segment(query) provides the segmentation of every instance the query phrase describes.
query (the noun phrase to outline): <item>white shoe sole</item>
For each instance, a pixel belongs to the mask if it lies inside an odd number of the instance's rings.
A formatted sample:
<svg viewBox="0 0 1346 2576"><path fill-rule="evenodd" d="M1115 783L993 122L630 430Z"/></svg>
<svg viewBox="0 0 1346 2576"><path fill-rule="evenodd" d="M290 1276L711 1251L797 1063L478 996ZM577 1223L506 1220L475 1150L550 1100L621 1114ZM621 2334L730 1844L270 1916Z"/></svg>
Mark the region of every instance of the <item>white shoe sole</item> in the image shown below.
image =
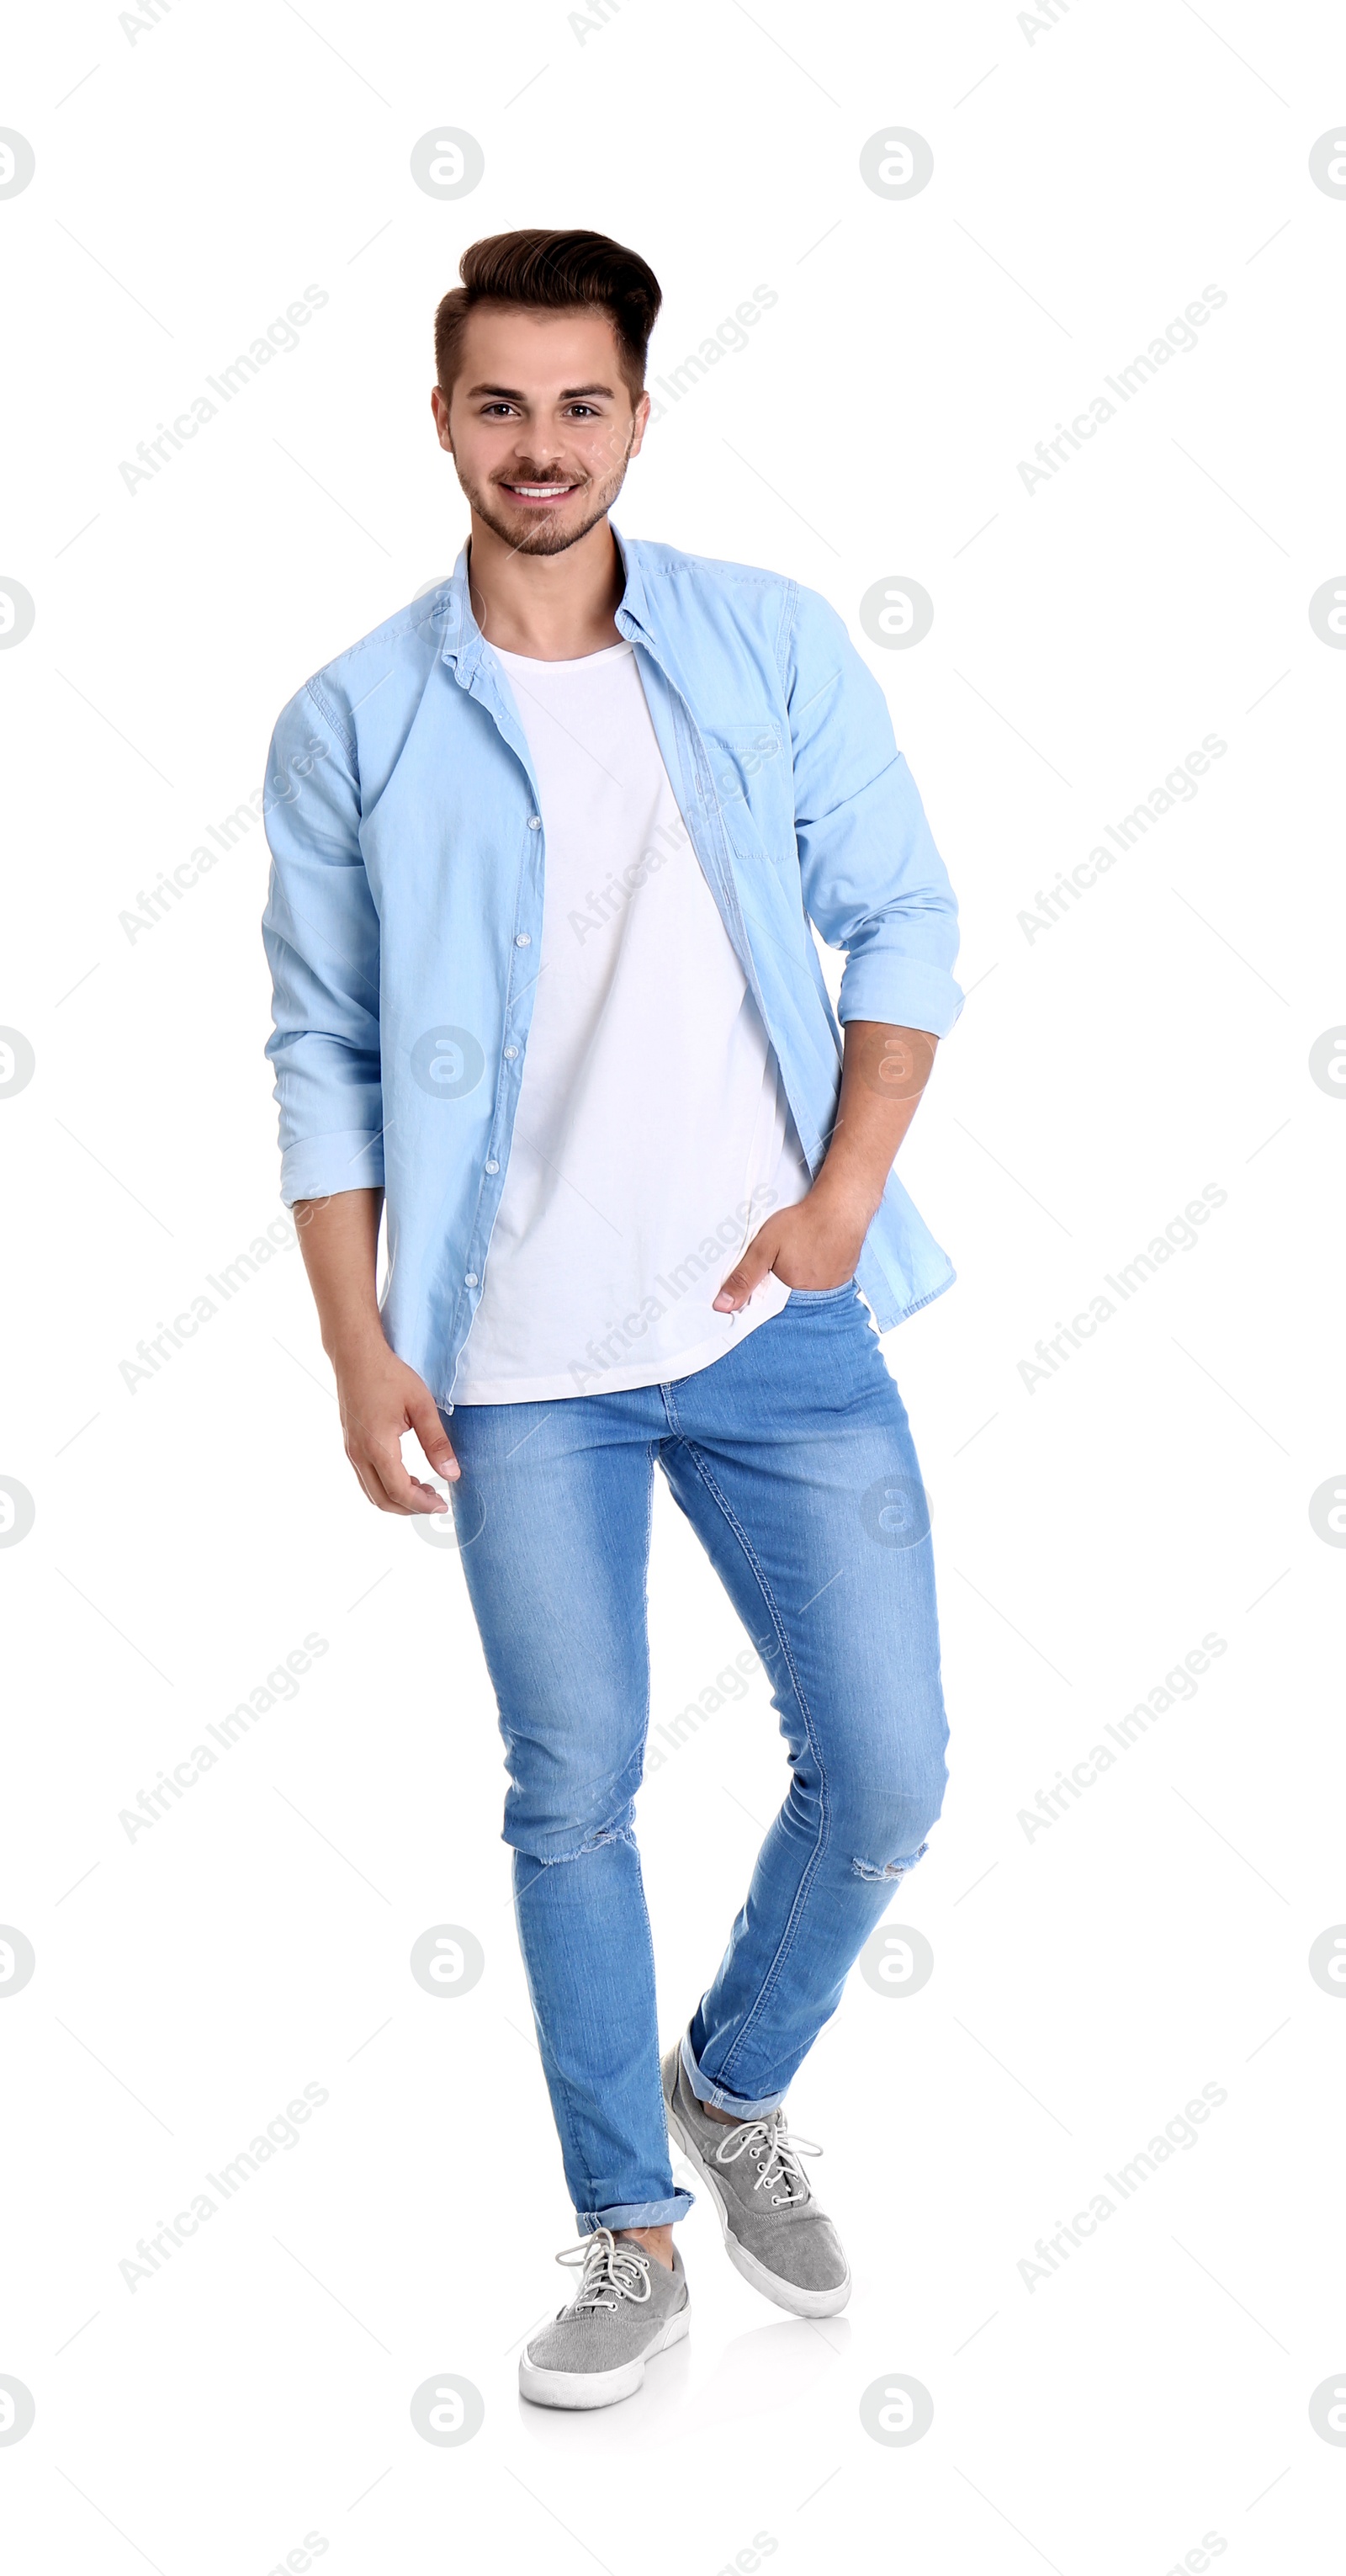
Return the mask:
<svg viewBox="0 0 1346 2576"><path fill-rule="evenodd" d="M599 2409L634 2395L643 2383L647 2362L685 2338L689 2330L689 2302L671 2317L643 2354L619 2368L603 2372L570 2372L540 2368L530 2363L526 2350L519 2364L520 2395L534 2404L566 2410Z"/></svg>
<svg viewBox="0 0 1346 2576"><path fill-rule="evenodd" d="M666 2112L670 2134L703 2181L718 2214L726 2252L740 2275L773 2303L795 2315L811 2319L839 2313L848 2302L853 2284L848 2266L843 2281L831 2289L812 2291L798 2286L773 2273L735 2238L730 2226L728 2201L711 2167L701 2153L694 2139L686 2132L666 2096Z"/></svg>

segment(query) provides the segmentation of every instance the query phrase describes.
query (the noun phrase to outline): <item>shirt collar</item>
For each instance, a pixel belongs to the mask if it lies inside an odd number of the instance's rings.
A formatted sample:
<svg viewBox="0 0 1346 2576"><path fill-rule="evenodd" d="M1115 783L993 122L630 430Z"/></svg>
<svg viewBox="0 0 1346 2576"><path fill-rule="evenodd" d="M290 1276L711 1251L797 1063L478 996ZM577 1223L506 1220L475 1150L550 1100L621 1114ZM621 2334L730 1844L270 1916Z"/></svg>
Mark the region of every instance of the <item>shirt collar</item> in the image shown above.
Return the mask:
<svg viewBox="0 0 1346 2576"><path fill-rule="evenodd" d="M440 659L452 663L474 642L478 651L483 641L471 610L468 577L468 545L464 541L446 588L444 615L444 636Z"/></svg>
<svg viewBox="0 0 1346 2576"><path fill-rule="evenodd" d="M624 571L623 595L615 613L615 621L624 636L650 640L647 599L640 558L641 552L638 540L626 539L610 519Z"/></svg>

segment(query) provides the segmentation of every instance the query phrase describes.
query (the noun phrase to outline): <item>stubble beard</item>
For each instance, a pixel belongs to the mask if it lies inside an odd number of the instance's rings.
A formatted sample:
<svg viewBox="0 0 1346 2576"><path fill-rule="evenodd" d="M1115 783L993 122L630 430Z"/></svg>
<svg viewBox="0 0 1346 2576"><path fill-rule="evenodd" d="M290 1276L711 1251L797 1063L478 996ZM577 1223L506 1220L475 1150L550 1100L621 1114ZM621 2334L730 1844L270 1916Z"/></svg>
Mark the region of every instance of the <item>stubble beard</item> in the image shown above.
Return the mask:
<svg viewBox="0 0 1346 2576"><path fill-rule="evenodd" d="M624 456L619 467L600 484L590 480L579 524L563 526L549 518L532 521L521 510L508 517L497 495L498 486L471 483L459 468L457 477L473 511L492 532L515 553L542 556L558 555L580 541L603 518L619 495L625 479L627 460Z"/></svg>

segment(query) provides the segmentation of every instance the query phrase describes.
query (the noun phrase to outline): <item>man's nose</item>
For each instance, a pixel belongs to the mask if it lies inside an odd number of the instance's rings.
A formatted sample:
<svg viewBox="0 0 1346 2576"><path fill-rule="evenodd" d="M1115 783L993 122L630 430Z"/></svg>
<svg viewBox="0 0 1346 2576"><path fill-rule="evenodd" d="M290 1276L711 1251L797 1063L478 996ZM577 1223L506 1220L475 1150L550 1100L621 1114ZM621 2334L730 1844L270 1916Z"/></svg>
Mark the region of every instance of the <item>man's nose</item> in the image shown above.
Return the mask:
<svg viewBox="0 0 1346 2576"><path fill-rule="evenodd" d="M526 435L516 442L515 457L521 465L538 466L559 461L564 443L561 435L536 426L530 428Z"/></svg>

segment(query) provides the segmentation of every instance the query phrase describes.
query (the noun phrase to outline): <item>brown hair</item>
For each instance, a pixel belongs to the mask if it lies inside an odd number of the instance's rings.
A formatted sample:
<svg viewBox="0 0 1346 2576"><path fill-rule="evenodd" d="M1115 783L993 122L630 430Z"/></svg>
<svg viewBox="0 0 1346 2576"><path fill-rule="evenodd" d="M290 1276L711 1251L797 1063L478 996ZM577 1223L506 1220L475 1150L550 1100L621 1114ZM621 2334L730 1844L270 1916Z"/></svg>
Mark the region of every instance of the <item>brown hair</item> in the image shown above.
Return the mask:
<svg viewBox="0 0 1346 2576"><path fill-rule="evenodd" d="M649 337L662 300L660 285L646 262L635 252L596 232L532 229L486 237L467 247L458 266L463 285L444 294L435 315L435 355L438 386L446 401L451 395L465 323L474 305L486 300L546 310L590 306L606 311L616 335L622 370L634 401L642 391Z"/></svg>

